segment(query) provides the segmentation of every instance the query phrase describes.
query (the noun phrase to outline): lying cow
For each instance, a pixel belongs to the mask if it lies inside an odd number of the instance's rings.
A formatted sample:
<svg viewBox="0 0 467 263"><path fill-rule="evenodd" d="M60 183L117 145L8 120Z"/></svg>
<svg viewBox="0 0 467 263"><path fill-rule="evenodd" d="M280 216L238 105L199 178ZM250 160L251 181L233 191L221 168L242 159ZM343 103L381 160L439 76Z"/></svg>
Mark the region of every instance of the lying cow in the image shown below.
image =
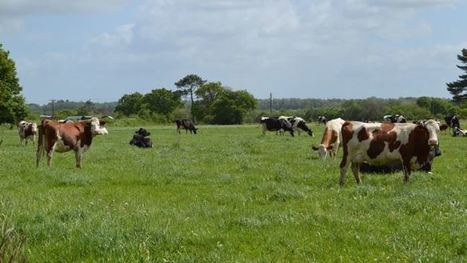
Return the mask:
<svg viewBox="0 0 467 263"><path fill-rule="evenodd" d="M341 127L345 121L340 118L336 118L338 119L333 119L327 122L323 134L320 146L312 146L312 150L318 151L320 158L325 159L328 153L334 160L337 155L338 149L341 139Z"/></svg>
<svg viewBox="0 0 467 263"><path fill-rule="evenodd" d="M279 132L283 131L287 131L292 135L290 136L294 136L294 131L292 125L287 119L283 119L267 117L261 117L261 121L260 122L262 125L262 129L263 135L266 134L266 131L279 131Z"/></svg>
<svg viewBox="0 0 467 263"><path fill-rule="evenodd" d="M305 121L303 118L294 116L281 116L277 119L285 119L289 121L292 126L292 128L299 136L302 130L306 132L307 132L307 134L313 137L313 133L311 129L307 126Z"/></svg>
<svg viewBox="0 0 467 263"><path fill-rule="evenodd" d="M134 133L132 140L128 143L131 145L138 146L136 147L143 148L149 148L153 147L153 145L152 140L148 137L151 133L146 130L147 129L141 128L139 130L135 131L135 135Z"/></svg>
<svg viewBox="0 0 467 263"><path fill-rule="evenodd" d="M401 162L403 166L404 178L404 182L408 182L411 170L419 168L429 161L430 148L438 145L438 134L440 130L438 122L434 120L429 120L422 124L403 124L385 123L379 124L375 123L345 122L341 129L344 154L340 166L340 185L345 184L346 173L350 165L357 183L360 183L359 167L361 163L365 162L376 165L381 165L396 162Z"/></svg>
<svg viewBox="0 0 467 263"><path fill-rule="evenodd" d="M177 130L180 135L180 129L185 129L186 133L189 131L187 130L189 130L191 134L196 134L198 129L196 128L195 128L194 124L191 120L185 119L177 119L179 120L175 120L175 122L177 126Z"/></svg>
<svg viewBox="0 0 467 263"><path fill-rule="evenodd" d="M83 153L90 147L93 139L97 135L109 134L106 128L102 126L106 123L94 117L89 120L72 123L61 123L48 119L44 119L39 126L39 138L37 147L36 166L39 166L40 159L44 153L47 153L47 163L49 167L51 164L51 159L54 151L61 152L67 152L71 150L75 151L76 167L81 168L81 162Z"/></svg>
<svg viewBox="0 0 467 263"><path fill-rule="evenodd" d="M28 141L31 140L34 144L37 133L38 131L37 124L33 122L20 121L18 125L18 132L20 139L20 143L23 144L23 140L25 145L27 145Z"/></svg>
<svg viewBox="0 0 467 263"><path fill-rule="evenodd" d="M461 129L458 127L454 127L452 136L467 136L467 130Z"/></svg>

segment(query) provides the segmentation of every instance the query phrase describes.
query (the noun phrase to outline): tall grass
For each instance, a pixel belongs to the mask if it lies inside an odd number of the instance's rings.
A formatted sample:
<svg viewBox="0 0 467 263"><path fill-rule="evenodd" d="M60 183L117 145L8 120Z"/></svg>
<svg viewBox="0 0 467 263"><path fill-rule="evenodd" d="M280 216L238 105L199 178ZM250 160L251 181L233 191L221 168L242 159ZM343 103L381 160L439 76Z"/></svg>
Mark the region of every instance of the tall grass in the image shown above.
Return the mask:
<svg viewBox="0 0 467 263"><path fill-rule="evenodd" d="M192 262L311 261L326 262L330 261L443 262L465 262L467 247L466 167L465 156L467 142L465 138L455 138L442 134L440 139L443 155L435 160L432 175L414 171L409 184L403 184L402 173L364 176L362 185L356 185L351 176L344 187L338 187L339 160L320 161L310 147L319 142L323 127L313 126L318 136L277 136L272 133L263 136L258 125L238 126L201 126L197 135L177 134L174 127L156 126L148 127L155 147L151 149L134 148L127 144L136 128L108 127L110 135L97 137L84 157L82 170L74 168L74 154L54 154L51 169L44 162L35 169L35 150L33 146L20 146L16 132L8 130L2 131L4 141L0 148L0 212L8 215L16 230L27 238L23 254L31 262L108 261Z"/></svg>

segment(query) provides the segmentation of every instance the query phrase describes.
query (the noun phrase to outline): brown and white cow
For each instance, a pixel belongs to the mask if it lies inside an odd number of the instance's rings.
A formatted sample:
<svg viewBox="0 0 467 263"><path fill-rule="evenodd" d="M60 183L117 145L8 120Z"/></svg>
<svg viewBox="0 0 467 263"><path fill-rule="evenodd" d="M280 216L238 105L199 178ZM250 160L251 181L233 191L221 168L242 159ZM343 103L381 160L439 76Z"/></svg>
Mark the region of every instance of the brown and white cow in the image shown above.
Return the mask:
<svg viewBox="0 0 467 263"><path fill-rule="evenodd" d="M51 164L51 159L54 151L60 152L60 153L72 150L75 152L76 163L76 167L81 168L81 162L83 153L90 147L93 139L96 135L100 135L109 134L106 128L102 126L106 123L94 117L89 120L72 123L61 123L48 119L44 119L39 127L39 137L36 158L36 166L39 166L40 159L44 153L47 153L47 163L49 167Z"/></svg>
<svg viewBox="0 0 467 263"><path fill-rule="evenodd" d="M325 159L328 153L333 159L336 157L338 149L341 139L341 128L345 121L340 118L336 118L338 119L333 119L329 121L325 124L326 126L324 130L320 146L312 146L312 150L318 151L320 158Z"/></svg>
<svg viewBox="0 0 467 263"><path fill-rule="evenodd" d="M38 131L37 124L33 122L21 121L20 121L18 125L18 132L20 139L20 143L23 144L23 140L25 145L27 145L28 141L30 140L34 143Z"/></svg>
<svg viewBox="0 0 467 263"><path fill-rule="evenodd" d="M375 123L345 122L341 129L343 149L343 157L340 166L340 185L345 184L346 173L350 165L357 183L360 183L359 167L361 163L366 162L371 164L380 165L399 161L403 164L404 182L408 182L411 170L418 168L426 163L429 160L430 148L438 145L438 134L440 130L438 122L434 120L429 120L421 124L401 123Z"/></svg>

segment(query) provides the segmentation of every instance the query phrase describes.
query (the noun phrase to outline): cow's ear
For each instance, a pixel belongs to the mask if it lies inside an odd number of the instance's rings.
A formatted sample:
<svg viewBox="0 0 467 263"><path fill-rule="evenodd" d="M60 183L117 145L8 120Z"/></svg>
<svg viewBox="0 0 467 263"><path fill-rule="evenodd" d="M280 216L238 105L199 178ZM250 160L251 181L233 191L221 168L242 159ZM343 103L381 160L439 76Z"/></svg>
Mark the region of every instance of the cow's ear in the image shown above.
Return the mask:
<svg viewBox="0 0 467 263"><path fill-rule="evenodd" d="M103 126L107 123L104 121L100 120L99 123L99 125Z"/></svg>

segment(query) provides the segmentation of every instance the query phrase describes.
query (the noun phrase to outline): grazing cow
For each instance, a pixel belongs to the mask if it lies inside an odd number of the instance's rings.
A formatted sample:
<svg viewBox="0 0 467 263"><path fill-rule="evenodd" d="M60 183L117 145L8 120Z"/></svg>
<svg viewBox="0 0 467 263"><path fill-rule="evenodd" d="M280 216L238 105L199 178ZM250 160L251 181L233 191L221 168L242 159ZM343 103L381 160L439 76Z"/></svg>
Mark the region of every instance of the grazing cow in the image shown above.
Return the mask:
<svg viewBox="0 0 467 263"><path fill-rule="evenodd" d="M21 121L18 125L18 131L20 139L20 142L22 145L24 140L25 144L26 146L28 142L28 140L30 140L34 143L38 131L37 124L32 122Z"/></svg>
<svg viewBox="0 0 467 263"><path fill-rule="evenodd" d="M286 119L282 119L266 117L261 117L261 119L260 123L262 124L263 130L263 134L265 134L267 130L268 131L289 131L289 132L293 137L294 135L294 131L291 123Z"/></svg>
<svg viewBox="0 0 467 263"><path fill-rule="evenodd" d="M357 183L360 183L359 167L361 163L366 162L376 165L380 165L395 162L401 162L403 166L404 178L404 182L408 182L411 171L413 168L417 169L429 161L430 148L438 145L438 138L437 133L440 131L438 122L434 120L429 120L421 124L393 124L395 123L370 124L358 122L345 122L341 129L344 154L340 166L340 185L345 184L346 173L350 165Z"/></svg>
<svg viewBox="0 0 467 263"><path fill-rule="evenodd" d="M47 153L47 163L49 167L51 164L51 159L54 151L60 152L60 153L72 150L75 152L76 163L76 167L81 168L81 162L83 153L90 147L93 139L97 135L109 134L106 128L102 126L106 123L94 117L89 120L72 123L61 123L47 119L42 120L41 125L39 125L39 138L37 147L36 166L39 166L40 159L44 153Z"/></svg>
<svg viewBox="0 0 467 263"><path fill-rule="evenodd" d="M284 119L288 120L291 124L294 131L298 133L299 136L301 132L300 130L307 132L307 134L313 137L313 133L311 129L307 126L305 121L303 118L294 116L281 116L277 119Z"/></svg>
<svg viewBox="0 0 467 263"><path fill-rule="evenodd" d="M141 128L136 131L132 139L129 143L131 145L138 146L136 147L143 148L149 148L153 147L153 145L152 140L148 137L151 133L146 130L147 129Z"/></svg>
<svg viewBox="0 0 467 263"><path fill-rule="evenodd" d="M383 116L383 120L386 122L397 123L406 123L407 121L405 117L402 115L397 114L393 115L387 115Z"/></svg>
<svg viewBox="0 0 467 263"><path fill-rule="evenodd" d="M325 130L324 130L320 146L312 146L312 149L316 151L319 150L319 154L320 158L325 159L328 152L333 159L335 159L341 139L341 127L345 121L339 118L328 121L326 124Z"/></svg>
<svg viewBox="0 0 467 263"><path fill-rule="evenodd" d="M177 130L180 135L180 129L185 129L186 133L189 131L187 130L189 130L191 134L197 134L197 128L195 128L194 124L191 120L185 119L177 119L179 120L175 120L175 122L177 126Z"/></svg>
<svg viewBox="0 0 467 263"><path fill-rule="evenodd" d="M324 116L319 116L318 119L318 123L321 123L326 124L327 120L328 119Z"/></svg>

